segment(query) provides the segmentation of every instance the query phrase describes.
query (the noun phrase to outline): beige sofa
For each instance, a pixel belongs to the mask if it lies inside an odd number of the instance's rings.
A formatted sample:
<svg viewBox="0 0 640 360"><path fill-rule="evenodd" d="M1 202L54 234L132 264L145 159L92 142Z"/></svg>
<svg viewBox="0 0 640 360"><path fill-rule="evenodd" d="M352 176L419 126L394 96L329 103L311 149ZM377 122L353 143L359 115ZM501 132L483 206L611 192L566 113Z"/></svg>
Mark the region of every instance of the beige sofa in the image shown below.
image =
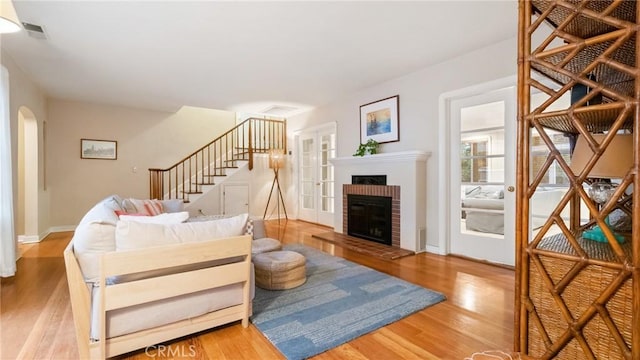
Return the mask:
<svg viewBox="0 0 640 360"><path fill-rule="evenodd" d="M122 200L115 195L95 205L82 219L64 254L80 358L107 358L228 323L240 320L244 327L248 326L253 288L253 270L251 262L252 235L245 235L247 215L193 223L183 222L184 215L180 213L149 217L144 221L120 220L114 211L122 208Z"/></svg>

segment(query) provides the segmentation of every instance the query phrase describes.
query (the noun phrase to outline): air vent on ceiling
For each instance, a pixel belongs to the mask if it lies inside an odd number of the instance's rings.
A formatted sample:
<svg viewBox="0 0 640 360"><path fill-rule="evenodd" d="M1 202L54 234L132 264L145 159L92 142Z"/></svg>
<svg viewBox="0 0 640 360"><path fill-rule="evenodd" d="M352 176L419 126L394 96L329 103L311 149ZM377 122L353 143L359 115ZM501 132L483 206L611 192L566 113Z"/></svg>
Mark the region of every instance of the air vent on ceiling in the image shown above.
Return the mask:
<svg viewBox="0 0 640 360"><path fill-rule="evenodd" d="M46 35L42 26L25 22L21 22L28 35L35 38L40 39L47 39Z"/></svg>
<svg viewBox="0 0 640 360"><path fill-rule="evenodd" d="M278 105L273 105L260 112L261 114L276 116L283 117L289 114L294 111L299 110L298 108L290 106Z"/></svg>

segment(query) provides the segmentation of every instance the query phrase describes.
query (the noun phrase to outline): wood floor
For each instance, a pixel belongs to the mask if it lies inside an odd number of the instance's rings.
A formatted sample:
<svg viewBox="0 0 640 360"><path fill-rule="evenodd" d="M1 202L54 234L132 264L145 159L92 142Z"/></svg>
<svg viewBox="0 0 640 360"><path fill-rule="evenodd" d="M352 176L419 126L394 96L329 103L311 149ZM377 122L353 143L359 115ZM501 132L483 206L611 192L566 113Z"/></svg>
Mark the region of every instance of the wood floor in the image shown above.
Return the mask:
<svg viewBox="0 0 640 360"><path fill-rule="evenodd" d="M364 255L312 237L313 234L328 232L328 228L297 221L273 221L267 222L267 235L281 239L285 243L302 243L445 294L447 300L317 356L314 360L345 359L463 359L477 352L489 350L511 351L513 340L514 271L454 257L446 257L423 253L394 260L385 260ZM73 324L62 254L64 248L71 239L72 232L52 234L39 244L27 247L18 263L18 276L1 280L0 359L74 359L78 357L73 329ZM253 325L245 329L238 322L156 347L123 356L129 359L168 358L224 359L285 359Z"/></svg>

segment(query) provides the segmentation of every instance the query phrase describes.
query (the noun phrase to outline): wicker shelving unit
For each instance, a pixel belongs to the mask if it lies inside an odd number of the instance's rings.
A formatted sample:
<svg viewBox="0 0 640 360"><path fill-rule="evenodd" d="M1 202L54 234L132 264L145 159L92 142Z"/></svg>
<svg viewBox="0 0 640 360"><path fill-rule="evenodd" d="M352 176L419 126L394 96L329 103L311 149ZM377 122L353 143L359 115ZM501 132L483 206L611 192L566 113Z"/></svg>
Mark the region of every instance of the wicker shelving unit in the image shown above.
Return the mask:
<svg viewBox="0 0 640 360"><path fill-rule="evenodd" d="M518 150L516 248L516 323L515 350L528 357L539 359L640 359L640 192L632 190L639 181L639 112L640 82L637 56L639 48L638 24L640 8L635 1L519 0ZM585 188L592 180L587 177L588 169L575 175L554 142L549 130L561 131L574 139L578 135L590 139L597 160L617 132L633 133L634 164L623 178L611 200L600 207L590 199ZM566 173L570 186L542 227L533 232L530 219L530 200L552 163ZM583 231L596 225L605 226L605 217L617 208L631 218L631 231L624 234L625 242L619 245L610 231L605 231L608 242L596 242L582 238ZM562 110L548 110L549 106L572 90L579 83L592 90L585 97ZM532 171L532 129L537 132L549 151L546 160L537 174ZM541 105L532 109L531 94L541 91L550 97ZM609 134L600 146L590 137L593 133ZM580 203L589 209L589 221L580 220ZM564 209L570 209L569 219L560 216Z"/></svg>

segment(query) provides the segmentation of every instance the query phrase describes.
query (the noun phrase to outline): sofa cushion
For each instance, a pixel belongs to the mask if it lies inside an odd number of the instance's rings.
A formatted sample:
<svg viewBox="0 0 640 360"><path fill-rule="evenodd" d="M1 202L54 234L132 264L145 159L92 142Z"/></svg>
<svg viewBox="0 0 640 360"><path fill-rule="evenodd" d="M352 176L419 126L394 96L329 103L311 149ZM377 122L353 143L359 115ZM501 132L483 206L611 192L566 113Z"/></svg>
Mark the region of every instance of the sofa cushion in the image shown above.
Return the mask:
<svg viewBox="0 0 640 360"><path fill-rule="evenodd" d="M82 223L77 227L73 238L74 246L74 251L86 282L93 282L97 281L99 274L99 257L104 253L116 250L115 241L115 225L96 222Z"/></svg>
<svg viewBox="0 0 640 360"><path fill-rule="evenodd" d="M98 261L99 256L103 253L115 250L115 228L118 221L118 217L114 211L121 211L120 200L115 194L104 199L92 207L81 220L75 231L73 238L74 246L74 250L84 277L86 281L91 282L96 281L99 274Z"/></svg>
<svg viewBox="0 0 640 360"><path fill-rule="evenodd" d="M158 215L152 216L146 216L128 215L126 214L120 215L119 219L122 221L130 221L147 223L164 224L174 224L181 223L185 221L189 218L189 213L185 211L181 212L171 213L163 213Z"/></svg>
<svg viewBox="0 0 640 360"><path fill-rule="evenodd" d="M119 219L121 215L136 216L145 216L145 217L149 216L148 214L144 213L130 213L123 210L116 210L115 213L118 217Z"/></svg>
<svg viewBox="0 0 640 360"><path fill-rule="evenodd" d="M145 223L126 221L121 221L117 223L115 236L116 240L116 250L131 250L149 247L207 240L243 235L245 230L245 225L247 221L247 213L233 217L199 222L190 222L174 224L161 224Z"/></svg>
<svg viewBox="0 0 640 360"><path fill-rule="evenodd" d="M99 202L90 209L84 216L81 220L79 224L94 222L103 223L108 223L114 225L118 222L118 217L115 212L118 211L122 211L123 209L120 204L119 198L115 195L106 198Z"/></svg>

